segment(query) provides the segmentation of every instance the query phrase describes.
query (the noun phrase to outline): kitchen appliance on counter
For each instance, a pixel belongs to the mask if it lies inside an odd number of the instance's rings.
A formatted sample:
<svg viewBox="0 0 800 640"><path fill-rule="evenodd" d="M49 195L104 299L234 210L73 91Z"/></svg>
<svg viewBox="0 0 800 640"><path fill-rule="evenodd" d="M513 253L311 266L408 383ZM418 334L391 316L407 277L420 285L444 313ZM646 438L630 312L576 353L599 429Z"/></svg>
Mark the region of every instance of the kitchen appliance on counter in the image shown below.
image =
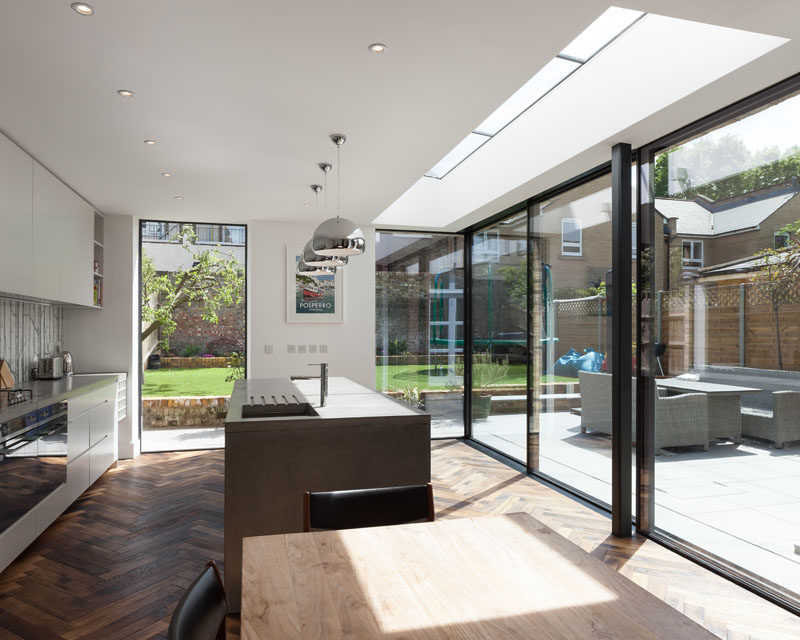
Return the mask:
<svg viewBox="0 0 800 640"><path fill-rule="evenodd" d="M74 372L73 358L70 352L66 351L62 351L61 354L63 361L63 374L67 376L72 376Z"/></svg>
<svg viewBox="0 0 800 640"><path fill-rule="evenodd" d="M39 356L37 366L33 371L31 376L35 379L59 379L63 376L64 370L64 360L61 353L51 353L43 356Z"/></svg>
<svg viewBox="0 0 800 640"><path fill-rule="evenodd" d="M0 423L0 534L67 480L67 446L68 402L57 402Z"/></svg>

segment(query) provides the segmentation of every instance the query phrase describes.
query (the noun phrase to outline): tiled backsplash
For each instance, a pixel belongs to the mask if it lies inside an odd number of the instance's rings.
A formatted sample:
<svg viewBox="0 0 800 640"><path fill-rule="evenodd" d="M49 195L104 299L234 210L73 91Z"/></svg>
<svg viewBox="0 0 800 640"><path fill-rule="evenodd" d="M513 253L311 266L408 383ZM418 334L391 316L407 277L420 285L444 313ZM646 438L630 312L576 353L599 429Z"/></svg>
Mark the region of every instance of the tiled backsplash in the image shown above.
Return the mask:
<svg viewBox="0 0 800 640"><path fill-rule="evenodd" d="M41 304L20 300L0 299L0 359L6 360L11 368L17 381L22 382L30 379L30 370L34 366L37 355L53 351L61 345L62 333L62 308L57 305Z"/></svg>

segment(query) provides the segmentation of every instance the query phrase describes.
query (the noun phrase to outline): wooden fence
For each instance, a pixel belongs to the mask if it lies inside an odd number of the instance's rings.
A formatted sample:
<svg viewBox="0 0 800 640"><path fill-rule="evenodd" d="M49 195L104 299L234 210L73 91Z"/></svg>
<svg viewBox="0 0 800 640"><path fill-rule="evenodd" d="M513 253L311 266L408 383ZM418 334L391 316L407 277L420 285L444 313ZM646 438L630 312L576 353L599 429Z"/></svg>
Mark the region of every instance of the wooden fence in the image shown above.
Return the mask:
<svg viewBox="0 0 800 640"><path fill-rule="evenodd" d="M650 303L655 320L657 338L668 346L662 362L665 375L677 375L686 372L699 365L726 365L765 369L779 369L775 316L773 309L771 290L766 284L746 283L730 286L690 285L682 289L658 292ZM558 339L555 353L560 356L571 348L581 351L588 347L607 353L608 316L604 314L604 306L599 299L585 299L578 301L554 301L555 335ZM782 292L778 311L782 364L783 370L800 371L800 283L797 291Z"/></svg>

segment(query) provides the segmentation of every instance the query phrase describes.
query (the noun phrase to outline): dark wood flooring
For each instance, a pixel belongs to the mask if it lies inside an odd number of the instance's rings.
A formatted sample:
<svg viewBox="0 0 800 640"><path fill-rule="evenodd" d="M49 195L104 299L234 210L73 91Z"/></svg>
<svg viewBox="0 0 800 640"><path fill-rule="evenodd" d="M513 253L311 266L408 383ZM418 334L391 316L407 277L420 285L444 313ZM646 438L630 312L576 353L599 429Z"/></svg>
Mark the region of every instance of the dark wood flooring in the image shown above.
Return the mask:
<svg viewBox="0 0 800 640"><path fill-rule="evenodd" d="M147 454L109 471L0 575L0 640L75 640L81 638L108 640L164 638L173 606L207 559L223 560L223 452L217 451ZM438 518L461 517L525 510L724 639L733 640L800 639L800 622L798 618L645 539L618 540L610 536L610 519L455 440L432 442L433 480ZM238 621L228 620L228 639L238 639Z"/></svg>

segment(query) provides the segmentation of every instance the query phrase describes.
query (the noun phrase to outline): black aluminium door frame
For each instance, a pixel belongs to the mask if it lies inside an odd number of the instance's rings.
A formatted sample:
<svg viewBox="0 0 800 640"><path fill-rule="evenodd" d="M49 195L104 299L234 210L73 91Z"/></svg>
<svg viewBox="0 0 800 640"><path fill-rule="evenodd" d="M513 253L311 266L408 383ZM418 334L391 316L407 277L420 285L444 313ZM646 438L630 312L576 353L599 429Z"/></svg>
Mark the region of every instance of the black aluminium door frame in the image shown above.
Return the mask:
<svg viewBox="0 0 800 640"><path fill-rule="evenodd" d="M637 251L641 257L643 250L652 245L658 231L655 219L654 200L651 190L655 158L660 151L706 133L757 110L800 92L800 74L796 74L729 105L640 147L638 151L637 174L640 191L638 206ZM800 605L760 581L751 572L740 569L726 560L712 555L692 543L656 529L654 499L655 485L654 460L640 453L637 447L637 509L636 528L637 532L723 577L796 615L800 615ZM637 291L638 304L637 315L637 345L641 351L655 335L653 323L645 313L643 298L648 290L652 291L655 283L647 280L642 273L642 265L638 264L637 282L642 286ZM655 356L650 350L644 350L647 357L638 359L637 398L654 398ZM637 436L642 442L654 437L655 421L653 408L637 402Z"/></svg>
<svg viewBox="0 0 800 640"><path fill-rule="evenodd" d="M249 225L245 223L228 225L243 227L245 231L245 243L244 264L245 268L244 289L245 319L244 333L245 353L245 378L248 377L250 364L249 333L250 310L249 305L249 271L248 267L249 251ZM142 273L142 260L143 228L145 223L152 222L179 225L186 225L203 224L186 221L170 221L139 218L138 223L138 290L137 294L138 302L138 318L141 325L142 309L142 288L143 284ZM138 430L139 444L141 448L143 418L141 409L142 403L143 372L142 341L138 339L138 356L139 368L137 400L139 411ZM227 223L207 223L223 225Z"/></svg>

